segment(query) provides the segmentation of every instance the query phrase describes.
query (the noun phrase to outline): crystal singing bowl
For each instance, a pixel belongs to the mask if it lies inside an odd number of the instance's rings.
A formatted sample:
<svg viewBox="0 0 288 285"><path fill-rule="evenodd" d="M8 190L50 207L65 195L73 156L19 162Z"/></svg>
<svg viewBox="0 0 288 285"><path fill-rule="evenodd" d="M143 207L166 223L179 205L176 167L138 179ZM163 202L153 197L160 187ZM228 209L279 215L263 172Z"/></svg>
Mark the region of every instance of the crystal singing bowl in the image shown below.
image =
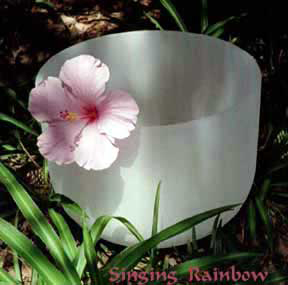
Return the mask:
<svg viewBox="0 0 288 285"><path fill-rule="evenodd" d="M122 216L129 219L146 239L151 236L154 202L158 181L162 182L161 187L159 217L159 231L193 215L218 207L244 202L250 190L255 172L260 102L261 74L258 66L253 58L247 53L234 45L224 41L203 35L170 31L136 31L109 35L79 43L62 51L50 59L40 70L36 80L36 84L48 76L58 76L60 68L66 60L81 54L90 54L107 64L110 69L111 76L106 89L121 89L129 92L138 103L140 111L136 128L128 138L117 142L120 149L119 157L110 168L100 171L88 171L74 164L60 166L49 162L49 169L52 183L56 191L69 197L80 204L91 218L90 223L102 215ZM107 240L121 245L130 245L138 241L120 222L113 220L105 230L102 237ZM191 230L161 243L160 248L181 245L191 239ZM213 218L196 226L197 239L211 234ZM238 211L239 207L221 215L225 225Z"/></svg>

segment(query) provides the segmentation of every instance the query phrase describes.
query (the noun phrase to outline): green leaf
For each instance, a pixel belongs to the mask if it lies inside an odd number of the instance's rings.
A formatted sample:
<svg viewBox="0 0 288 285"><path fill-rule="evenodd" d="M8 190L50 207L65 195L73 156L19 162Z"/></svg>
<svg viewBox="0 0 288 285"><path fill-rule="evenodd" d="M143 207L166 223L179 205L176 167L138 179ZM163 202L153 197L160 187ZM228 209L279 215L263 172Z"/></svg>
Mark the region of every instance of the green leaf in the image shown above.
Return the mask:
<svg viewBox="0 0 288 285"><path fill-rule="evenodd" d="M20 266L17 252L15 251L13 251L13 261L14 269L16 276L17 280L20 280L22 283L22 279ZM18 226L19 216L19 212L17 209L15 219L15 227L17 230Z"/></svg>
<svg viewBox="0 0 288 285"><path fill-rule="evenodd" d="M176 9L172 2L169 0L160 0L161 3L168 12L173 18L177 24L181 31L185 32L189 31L188 30L182 19Z"/></svg>
<svg viewBox="0 0 288 285"><path fill-rule="evenodd" d="M18 284L20 285L21 283L21 281L18 281L2 268L0 266L0 284L4 284L9 285L14 284Z"/></svg>
<svg viewBox="0 0 288 285"><path fill-rule="evenodd" d="M87 227L86 223L84 223L83 228L83 234L84 250L90 275L90 277L92 280L91 285L104 285L103 280L102 282L101 274L98 268L97 261L97 256L93 242L90 234Z"/></svg>
<svg viewBox="0 0 288 285"><path fill-rule="evenodd" d="M57 194L54 194L49 198L50 202L55 202L61 205L67 214L71 216L76 216L80 218L84 217L83 216L87 218L88 216L85 212L77 203L73 201L69 198L64 195L56 193Z"/></svg>
<svg viewBox="0 0 288 285"><path fill-rule="evenodd" d="M277 183L273 183L272 182L271 187L275 188L276 187L288 187L288 182L281 182Z"/></svg>
<svg viewBox="0 0 288 285"><path fill-rule="evenodd" d="M201 11L201 33L205 33L204 32L208 27L208 0L201 0L201 6L202 4Z"/></svg>
<svg viewBox="0 0 288 285"><path fill-rule="evenodd" d="M13 89L9 88L1 88L0 90L1 94L3 92L5 96L6 96L10 98L15 102L20 105L23 109L27 110L26 106L24 102L18 98L16 93Z"/></svg>
<svg viewBox="0 0 288 285"><path fill-rule="evenodd" d="M153 219L152 230L152 236L156 234L157 234L158 230L158 221L159 215L160 197L160 193L161 181L160 181L157 187L155 200L154 207Z"/></svg>
<svg viewBox="0 0 288 285"><path fill-rule="evenodd" d="M273 191L272 193L272 197L275 196L273 197L278 196L276 197L287 199L288 197L288 193L286 192Z"/></svg>
<svg viewBox="0 0 288 285"><path fill-rule="evenodd" d="M268 244L269 244L271 251L273 248L273 242L272 233L272 229L269 217L267 208L266 208L261 200L257 197L255 197L255 201L257 208L258 212L263 223L265 227L267 235L268 240Z"/></svg>
<svg viewBox="0 0 288 285"><path fill-rule="evenodd" d="M54 4L46 0L36 0L35 3L37 5L41 7L46 8L50 10L54 10L55 7Z"/></svg>
<svg viewBox="0 0 288 285"><path fill-rule="evenodd" d="M23 123L3 113L0 113L0 120L6 122L7 122L25 131L26 132L31 134L35 136L36 136L40 135L34 130Z"/></svg>
<svg viewBox="0 0 288 285"><path fill-rule="evenodd" d="M265 179L261 187L261 192L259 194L259 199L263 202L265 199L269 190L270 190L271 182L271 180L269 179Z"/></svg>
<svg viewBox="0 0 288 285"><path fill-rule="evenodd" d="M259 151L264 150L266 147L268 143L269 141L270 143L271 138L273 133L275 132L274 127L271 123L268 123L268 129L265 141L263 145L259 147Z"/></svg>
<svg viewBox="0 0 288 285"><path fill-rule="evenodd" d="M288 162L286 161L287 162L282 162L278 163L274 166L270 168L267 172L265 176L270 176L271 174L275 174L274 173L279 171L280 170L284 169L288 167Z"/></svg>
<svg viewBox="0 0 288 285"><path fill-rule="evenodd" d="M121 269L126 268L126 270L131 270L136 263L151 249L156 247L161 242L173 237L186 231L196 225L206 220L223 212L231 210L240 204L236 204L238 205L233 205L222 207L204 212L179 222L161 231L157 234L150 238L133 246L126 249L124 253L118 254L105 268L105 278L107 277L108 273L111 268L111 264L115 267L117 267ZM112 261L115 260L113 263Z"/></svg>
<svg viewBox="0 0 288 285"><path fill-rule="evenodd" d="M192 239L191 243L192 245L192 249L193 251L197 251L198 249L197 236L196 232L196 228L194 225L192 228Z"/></svg>
<svg viewBox="0 0 288 285"><path fill-rule="evenodd" d="M225 26L232 21L237 19L240 17L232 16L222 21L220 21L212 25L211 25L204 31L202 32L205 34L216 37L220 37L224 32L225 30Z"/></svg>
<svg viewBox="0 0 288 285"><path fill-rule="evenodd" d="M210 249L214 249L214 253L215 252L216 240L218 227L219 217L220 219L220 214L218 214L215 219L213 225L211 236Z"/></svg>
<svg viewBox="0 0 288 285"><path fill-rule="evenodd" d="M229 261L239 261L240 259L244 259L261 256L261 254L255 253L243 252L239 252L241 253L231 253L226 255L220 256L211 256L196 258L189 261L184 262L181 264L173 267L168 271L175 271L178 278L183 277L189 275L189 271L191 267L197 267L202 269L200 270L207 270L216 266L218 267L223 263Z"/></svg>
<svg viewBox="0 0 288 285"><path fill-rule="evenodd" d="M270 274L269 274L267 278L264 282L263 284L269 284L273 283L275 284L279 284L283 282L288 281L288 275L286 274L284 274L280 272L275 272Z"/></svg>
<svg viewBox="0 0 288 285"><path fill-rule="evenodd" d="M18 254L24 258L26 262L30 264L49 284L54 285L62 285L67 284L67 280L61 272L52 264L49 261L42 253L38 248L36 248L28 238L9 223L4 220L0 218L0 239L4 241L7 245L17 252Z"/></svg>
<svg viewBox="0 0 288 285"><path fill-rule="evenodd" d="M156 192L155 200L154 205L154 209L152 227L152 231L151 235L153 236L157 234L158 230L159 209L160 203L160 194L161 180L158 184ZM153 267L155 260L155 249L151 249L150 259L150 263L152 267Z"/></svg>
<svg viewBox="0 0 288 285"><path fill-rule="evenodd" d="M142 236L134 226L126 219L122 217L104 216L99 216L94 223L91 228L91 235L94 246L98 242L105 228L109 222L113 219L115 219L122 223L135 237L137 239L140 241L144 241L144 239ZM82 276L84 269L86 265L86 260L85 260L83 244L82 244L80 248L80 254L76 268L79 275L80 276Z"/></svg>
<svg viewBox="0 0 288 285"><path fill-rule="evenodd" d="M48 161L45 159L44 158L43 165L43 172L45 183L48 184L49 180L49 174L48 165Z"/></svg>
<svg viewBox="0 0 288 285"><path fill-rule="evenodd" d="M130 256L130 254L134 254L134 252L138 247L138 246L143 243L138 243L131 246L127 247L123 250L115 257L103 268L103 274L102 272L103 279L107 279L109 276L108 272L112 269L117 267L121 269L122 268L126 268L118 266L119 262L119 260L126 260L124 259ZM129 268L127 268L127 271L131 269ZM142 255L141 256L142 258Z"/></svg>
<svg viewBox="0 0 288 285"><path fill-rule="evenodd" d="M49 214L53 222L56 227L62 242L64 250L72 262L74 262L78 252L75 241L69 227L66 222L62 215L57 212L53 209L49 209Z"/></svg>
<svg viewBox="0 0 288 285"><path fill-rule="evenodd" d="M18 149L13 146L8 144L2 144L1 146L4 150L9 151L15 151Z"/></svg>
<svg viewBox="0 0 288 285"><path fill-rule="evenodd" d="M23 215L31 225L34 232L36 234L41 238L50 251L55 260L63 270L68 281L73 284L81 284L81 282L72 263L69 259L65 253L61 243L56 233L43 214L39 208L28 194L21 184L20 184L7 168L0 162L0 181L7 189Z"/></svg>
<svg viewBox="0 0 288 285"><path fill-rule="evenodd" d="M164 30L163 28L157 20L148 13L144 11L145 16L154 24L156 28L163 31Z"/></svg>
<svg viewBox="0 0 288 285"><path fill-rule="evenodd" d="M135 237L137 239L140 241L143 241L144 239L143 237L133 225L126 219L122 217L104 216L100 216L91 227L91 233L94 245L100 238L102 233L109 222L113 219L117 220L123 224Z"/></svg>
<svg viewBox="0 0 288 285"><path fill-rule="evenodd" d="M39 277L37 271L33 268L32 267L31 280L31 285L39 285L38 282Z"/></svg>
<svg viewBox="0 0 288 285"><path fill-rule="evenodd" d="M256 237L256 216L255 205L252 199L251 199L249 203L248 212L248 225L249 233L251 241L255 241Z"/></svg>

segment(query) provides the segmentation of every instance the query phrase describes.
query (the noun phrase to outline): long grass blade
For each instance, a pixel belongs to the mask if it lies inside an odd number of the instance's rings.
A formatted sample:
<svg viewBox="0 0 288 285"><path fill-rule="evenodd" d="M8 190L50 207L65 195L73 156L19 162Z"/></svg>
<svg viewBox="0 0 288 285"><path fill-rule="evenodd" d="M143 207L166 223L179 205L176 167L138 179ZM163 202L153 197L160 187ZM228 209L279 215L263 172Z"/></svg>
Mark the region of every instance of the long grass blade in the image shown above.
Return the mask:
<svg viewBox="0 0 288 285"><path fill-rule="evenodd" d="M220 219L218 225L216 233L216 236L215 245L213 249L214 255L220 255L225 253L224 250L223 238L222 234L223 235L221 231L222 227L222 219Z"/></svg>
<svg viewBox="0 0 288 285"><path fill-rule="evenodd" d="M288 193L286 192L273 191L272 194L272 198L273 196L276 197L287 199L288 197Z"/></svg>
<svg viewBox="0 0 288 285"><path fill-rule="evenodd" d="M185 32L189 31L184 23L183 19L181 18L174 5L170 0L160 0L161 3L168 12L173 18L177 24L181 31Z"/></svg>
<svg viewBox="0 0 288 285"><path fill-rule="evenodd" d="M250 240L254 242L256 239L256 216L255 205L253 201L254 200L250 200L248 208L248 228L249 230Z"/></svg>
<svg viewBox="0 0 288 285"><path fill-rule="evenodd" d="M213 224L211 236L210 249L214 249L214 253L215 251L216 242L217 232L218 226L220 215L221 214L218 214L215 219Z"/></svg>
<svg viewBox="0 0 288 285"><path fill-rule="evenodd" d="M78 252L77 248L76 243L68 225L62 215L57 212L53 209L49 209L49 214L53 222L56 227L63 245L63 247L66 253L72 262L74 262Z"/></svg>
<svg viewBox="0 0 288 285"><path fill-rule="evenodd" d="M173 237L186 231L190 229L194 226L206 220L223 212L231 210L240 204L236 204L238 205L233 205L222 207L204 212L179 222L161 231L157 234L150 238L144 241L139 243L132 249L128 248L125 252L125 254L121 253L114 257L115 258L105 267L105 279L108 273L111 268L111 264L119 268L126 268L126 270L132 269L135 264L151 249L156 247L161 242ZM111 263L114 259L115 262Z"/></svg>
<svg viewBox="0 0 288 285"><path fill-rule="evenodd" d="M13 277L7 272L2 268L0 266L0 284L6 285L13 284L18 285L18 284L20 285L21 283L21 281L19 281Z"/></svg>
<svg viewBox="0 0 288 285"><path fill-rule="evenodd" d="M65 253L61 243L56 233L43 214L39 208L28 194L21 184L20 184L7 168L0 162L0 181L7 189L23 215L31 225L34 232L36 234L39 236L48 248L57 263L63 270L68 281L74 285L81 284L80 279L72 263L69 259Z"/></svg>
<svg viewBox="0 0 288 285"><path fill-rule="evenodd" d="M79 218L85 217L88 218L88 216L85 212L77 203L73 201L69 198L64 195L56 193L57 194L53 194L49 199L50 202L55 202L62 206L64 210L67 214L71 216L75 216Z"/></svg>
<svg viewBox="0 0 288 285"><path fill-rule="evenodd" d="M160 194L161 180L158 184L156 192L155 200L154 205L153 219L152 226L152 231L151 236L153 236L157 234L158 230L159 216L160 198ZM155 250L157 250L153 248L152 250L151 248L150 261L151 266L153 266L155 261Z"/></svg>
<svg viewBox="0 0 288 285"><path fill-rule="evenodd" d="M288 187L288 182L281 182L277 183L273 183L272 182L271 187L275 188L273 187Z"/></svg>
<svg viewBox="0 0 288 285"><path fill-rule="evenodd" d="M18 255L16 251L13 251L13 261L14 269L16 276L17 280L20 280L22 282L21 270L20 267ZM16 211L15 221L14 224L16 229L18 228L19 216L19 211Z"/></svg>
<svg viewBox="0 0 288 285"><path fill-rule="evenodd" d="M265 179L261 187L261 192L259 194L259 199L263 202L265 199L268 193L271 188L270 185L271 187L271 180L269 179Z"/></svg>
<svg viewBox="0 0 288 285"><path fill-rule="evenodd" d="M10 98L15 102L20 105L23 109L27 110L26 104L21 100L18 98L16 93L13 89L9 88L1 88L0 90L1 94L3 92L5 96L9 97Z"/></svg>
<svg viewBox="0 0 288 285"><path fill-rule="evenodd" d="M17 151L17 147L16 149L14 146L7 144L1 144L1 146L4 150L9 151Z"/></svg>
<svg viewBox="0 0 288 285"><path fill-rule="evenodd" d="M32 267L31 278L31 285L38 285L38 275L37 271L33 268Z"/></svg>
<svg viewBox="0 0 288 285"><path fill-rule="evenodd" d="M226 255L220 256L212 256L196 258L189 261L184 262L181 264L171 268L170 271L175 271L178 278L186 276L190 274L191 268L196 267L200 268L202 270L207 270L214 267L215 266L219 267L222 263L229 261L238 261L241 259L253 258L261 256L261 254L255 253L246 252L242 252L238 253L231 253Z"/></svg>
<svg viewBox="0 0 288 285"><path fill-rule="evenodd" d="M219 37L224 33L226 25L232 21L237 19L240 17L232 16L222 21L220 21L212 25L211 25L205 30L202 32L205 34L216 37Z"/></svg>
<svg viewBox="0 0 288 285"><path fill-rule="evenodd" d="M104 216L99 216L94 223L91 228L91 235L94 246L98 242L105 228L112 219L115 219L122 223L130 232L139 241L144 241L143 237L133 225L126 219L122 217ZM80 248L80 256L79 256L77 265L76 269L78 273L79 276L82 276L84 269L86 265L86 260L84 254L84 250L83 243Z"/></svg>
<svg viewBox="0 0 288 285"><path fill-rule="evenodd" d="M157 187L155 199L154 206L153 218L152 231L152 236L154 236L158 231L158 223L159 215L160 197L160 191L161 183L160 181Z"/></svg>
<svg viewBox="0 0 288 285"><path fill-rule="evenodd" d="M288 168L288 163L286 160L285 162L277 163L278 164L274 166L269 169L268 170L265 176L269 176L275 173L276 172L277 172L286 168Z"/></svg>
<svg viewBox="0 0 288 285"><path fill-rule="evenodd" d="M45 183L48 184L49 180L49 174L48 165L48 161L45 159L44 158L43 165L43 174Z"/></svg>
<svg viewBox="0 0 288 285"><path fill-rule="evenodd" d="M44 0L36 0L35 3L37 5L44 8L44 9L46 8L50 10L48 11L54 11L55 6L54 5L54 4L48 1Z"/></svg>
<svg viewBox="0 0 288 285"><path fill-rule="evenodd" d="M201 6L202 4L201 11L201 33L202 33L207 29L209 24L208 19L208 0L201 0Z"/></svg>
<svg viewBox="0 0 288 285"><path fill-rule="evenodd" d="M91 285L104 285L103 280L102 282L101 274L98 268L97 261L98 260L95 248L89 231L86 224L84 222L83 229L84 250L90 275L91 281Z"/></svg>
<svg viewBox="0 0 288 285"><path fill-rule="evenodd" d="M17 252L20 256L24 258L26 262L30 264L49 284L61 285L68 284L67 280L61 272L57 270L55 266L49 262L49 261L42 253L38 248L36 248L28 238L9 223L4 220L0 218L0 239L4 241L7 245Z"/></svg>
<svg viewBox="0 0 288 285"><path fill-rule="evenodd" d="M196 231L196 227L194 225L192 228L192 242L191 240L192 249L194 252L198 250L197 235Z"/></svg>
<svg viewBox="0 0 288 285"><path fill-rule="evenodd" d="M24 130L26 132L31 134L35 136L36 136L40 135L34 130L25 124L7 115L3 113L0 113L0 120L11 124L15 126L20 129Z"/></svg>
<svg viewBox="0 0 288 285"><path fill-rule="evenodd" d="M156 28L163 31L164 30L162 26L160 25L159 21L158 21L148 13L144 11L145 16L154 24Z"/></svg>
<svg viewBox="0 0 288 285"><path fill-rule="evenodd" d="M284 274L280 272L275 272L270 274L269 274L267 278L263 283L264 284L272 284L270 283L277 284L284 284L281 282L285 282L288 281L288 277L287 273L285 274Z"/></svg>
<svg viewBox="0 0 288 285"><path fill-rule="evenodd" d="M255 197L255 201L257 208L258 212L263 223L265 227L268 240L268 243L271 250L273 249L273 245L272 230L271 224L267 210L262 201L257 197Z"/></svg>

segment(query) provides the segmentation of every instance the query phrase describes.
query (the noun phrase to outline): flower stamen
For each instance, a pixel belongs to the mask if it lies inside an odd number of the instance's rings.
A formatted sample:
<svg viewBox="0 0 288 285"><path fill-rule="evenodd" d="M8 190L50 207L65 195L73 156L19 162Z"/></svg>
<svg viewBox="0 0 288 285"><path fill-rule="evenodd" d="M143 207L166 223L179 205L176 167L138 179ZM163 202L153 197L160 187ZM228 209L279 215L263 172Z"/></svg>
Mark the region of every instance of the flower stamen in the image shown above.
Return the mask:
<svg viewBox="0 0 288 285"><path fill-rule="evenodd" d="M68 121L74 121L78 119L78 117L77 113L73 112L69 112L66 110L64 111L60 111L60 117L65 120Z"/></svg>

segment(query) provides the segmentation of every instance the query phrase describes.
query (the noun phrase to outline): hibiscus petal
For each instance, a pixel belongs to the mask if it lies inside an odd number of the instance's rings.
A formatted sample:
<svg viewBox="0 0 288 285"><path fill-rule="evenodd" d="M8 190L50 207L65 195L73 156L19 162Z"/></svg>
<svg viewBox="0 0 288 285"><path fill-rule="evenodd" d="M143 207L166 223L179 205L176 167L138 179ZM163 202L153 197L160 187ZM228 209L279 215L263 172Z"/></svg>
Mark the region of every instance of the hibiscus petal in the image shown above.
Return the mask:
<svg viewBox="0 0 288 285"><path fill-rule="evenodd" d="M74 157L76 163L80 166L88 170L92 169L95 170L100 170L108 168L116 159L118 155L119 149L113 145L113 140L111 141L109 137L105 135L98 132L96 123L91 123L84 128L81 135L78 146L75 150Z"/></svg>
<svg viewBox="0 0 288 285"><path fill-rule="evenodd" d="M117 90L119 91L111 91L106 93L105 100L100 104L99 109L100 117L99 115L98 126L100 132L107 134L113 137L118 139L122 139L128 137L130 133L135 127L136 122L139 109L134 99L127 93L123 91Z"/></svg>
<svg viewBox="0 0 288 285"><path fill-rule="evenodd" d="M49 124L48 129L38 137L38 140L37 144L39 148L40 153L49 161L53 161L60 165L63 164L68 164L74 161L74 151L77 145L78 140L82 131L86 124L84 121L78 120L76 121L68 121L58 122L54 124Z"/></svg>
<svg viewBox="0 0 288 285"><path fill-rule="evenodd" d="M28 109L32 114L34 118L41 122L49 122L55 120L60 119L60 112L65 110L74 112L79 109L78 105L73 98L69 97L64 91L62 86L62 82L57 78L53 77L47 77L49 78L38 85L38 86L32 89L30 96Z"/></svg>
<svg viewBox="0 0 288 285"><path fill-rule="evenodd" d="M109 78L110 74L108 67L98 59L97 59L90 55L81 55L68 60L67 60L61 68L59 78L64 82L64 86L66 86L66 90L81 100L81 99L87 103L94 103L98 104L104 97L100 95L102 95L105 89L105 85Z"/></svg>

